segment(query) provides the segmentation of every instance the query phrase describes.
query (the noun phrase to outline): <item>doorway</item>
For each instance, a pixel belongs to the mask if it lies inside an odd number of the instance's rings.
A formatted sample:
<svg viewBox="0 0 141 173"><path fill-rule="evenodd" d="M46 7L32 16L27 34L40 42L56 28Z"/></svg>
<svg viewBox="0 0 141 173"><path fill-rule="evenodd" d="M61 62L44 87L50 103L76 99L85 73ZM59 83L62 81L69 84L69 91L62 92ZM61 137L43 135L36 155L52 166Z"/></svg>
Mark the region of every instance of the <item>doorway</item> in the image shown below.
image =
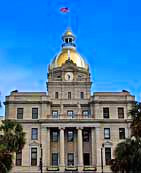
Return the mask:
<svg viewBox="0 0 141 173"><path fill-rule="evenodd" d="M90 154L88 153L84 153L83 156L84 165L90 165Z"/></svg>

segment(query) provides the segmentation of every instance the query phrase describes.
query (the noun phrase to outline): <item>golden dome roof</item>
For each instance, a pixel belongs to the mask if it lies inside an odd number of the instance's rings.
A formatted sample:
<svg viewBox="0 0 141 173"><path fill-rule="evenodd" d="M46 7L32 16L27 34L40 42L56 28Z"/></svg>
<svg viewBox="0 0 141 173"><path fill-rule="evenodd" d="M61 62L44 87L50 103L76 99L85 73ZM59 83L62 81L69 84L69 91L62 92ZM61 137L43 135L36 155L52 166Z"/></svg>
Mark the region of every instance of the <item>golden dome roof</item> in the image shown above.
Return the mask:
<svg viewBox="0 0 141 173"><path fill-rule="evenodd" d="M73 34L69 28L65 33L64 35L68 36L72 36Z"/></svg>
<svg viewBox="0 0 141 173"><path fill-rule="evenodd" d="M74 42L75 38L75 37L70 29L68 28L66 32L64 34L62 38L64 42L63 42L62 46L62 50L54 59L50 66L51 70L53 68L60 67L69 59L73 61L73 63L75 63L78 67L85 68L83 69L88 70L88 66L85 62L84 60L79 54L76 50L76 47Z"/></svg>
<svg viewBox="0 0 141 173"><path fill-rule="evenodd" d="M52 68L61 67L66 61L67 60L69 59L73 61L73 63L75 63L78 67L85 68L86 70L88 69L88 65L86 64L84 60L75 50L71 49L69 51L70 52L69 55L70 57L68 58L68 49L63 49L62 52L59 53L55 58L52 63L50 67Z"/></svg>

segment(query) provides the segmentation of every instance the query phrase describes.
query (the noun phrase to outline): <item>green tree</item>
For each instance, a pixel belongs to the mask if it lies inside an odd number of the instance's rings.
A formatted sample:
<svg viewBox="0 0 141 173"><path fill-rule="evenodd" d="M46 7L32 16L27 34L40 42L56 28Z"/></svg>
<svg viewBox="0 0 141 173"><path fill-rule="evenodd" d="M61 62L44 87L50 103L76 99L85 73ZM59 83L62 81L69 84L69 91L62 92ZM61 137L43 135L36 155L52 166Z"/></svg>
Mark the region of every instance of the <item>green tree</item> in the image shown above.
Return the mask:
<svg viewBox="0 0 141 173"><path fill-rule="evenodd" d="M116 158L112 160L111 165L111 169L113 173L120 173L118 172L125 173L137 173L141 172L141 134L141 103L135 102L131 111L129 111L129 115L130 115L132 119L131 126L131 137L120 143L117 146L114 153L115 157Z"/></svg>
<svg viewBox="0 0 141 173"><path fill-rule="evenodd" d="M129 114L132 118L132 120L133 120L131 124L132 136L134 136L138 138L139 137L141 137L141 103L137 102L135 102L134 106L133 104L133 108L129 113Z"/></svg>
<svg viewBox="0 0 141 173"><path fill-rule="evenodd" d="M14 153L19 151L24 147L25 141L25 132L24 134L23 129L21 125L15 121L11 120L4 120L3 119L2 124L0 127L0 160L0 170L4 171L3 172L3 173L7 173L12 167L12 163L13 155Z"/></svg>

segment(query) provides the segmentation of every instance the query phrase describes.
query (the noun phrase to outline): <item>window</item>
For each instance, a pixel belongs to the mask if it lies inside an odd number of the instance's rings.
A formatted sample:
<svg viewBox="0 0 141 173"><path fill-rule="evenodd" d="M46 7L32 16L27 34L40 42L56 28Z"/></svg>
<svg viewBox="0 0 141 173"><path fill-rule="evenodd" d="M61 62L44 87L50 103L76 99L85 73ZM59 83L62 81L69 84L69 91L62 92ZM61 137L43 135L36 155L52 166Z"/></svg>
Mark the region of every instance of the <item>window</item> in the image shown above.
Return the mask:
<svg viewBox="0 0 141 173"><path fill-rule="evenodd" d="M105 157L106 165L110 165L111 159L111 148L107 148L109 147L105 148Z"/></svg>
<svg viewBox="0 0 141 173"><path fill-rule="evenodd" d="M54 118L58 118L58 111L52 111L52 117Z"/></svg>
<svg viewBox="0 0 141 173"><path fill-rule="evenodd" d="M110 128L104 128L104 139L110 139Z"/></svg>
<svg viewBox="0 0 141 173"><path fill-rule="evenodd" d="M104 109L103 107L103 117L105 118L109 118L109 108L105 107Z"/></svg>
<svg viewBox="0 0 141 173"><path fill-rule="evenodd" d="M23 119L23 108L17 108L17 119Z"/></svg>
<svg viewBox="0 0 141 173"><path fill-rule="evenodd" d="M84 99L84 92L80 92L80 99Z"/></svg>
<svg viewBox="0 0 141 173"><path fill-rule="evenodd" d="M83 155L84 165L90 165L90 154L88 153L84 153Z"/></svg>
<svg viewBox="0 0 141 173"><path fill-rule="evenodd" d="M89 142L89 131L88 130L84 130L83 133L83 141L85 142Z"/></svg>
<svg viewBox="0 0 141 173"><path fill-rule="evenodd" d="M22 150L21 150L17 152L16 155L16 166L21 166L22 164Z"/></svg>
<svg viewBox="0 0 141 173"><path fill-rule="evenodd" d="M125 139L125 128L119 128L119 139Z"/></svg>
<svg viewBox="0 0 141 173"><path fill-rule="evenodd" d="M52 165L54 166L58 166L58 153L52 153Z"/></svg>
<svg viewBox="0 0 141 173"><path fill-rule="evenodd" d="M38 108L32 108L32 119L38 119Z"/></svg>
<svg viewBox="0 0 141 173"><path fill-rule="evenodd" d="M85 111L82 111L83 116L85 117L89 117L89 111L87 110L83 110Z"/></svg>
<svg viewBox="0 0 141 173"><path fill-rule="evenodd" d="M68 117L73 118L74 116L74 114L72 110L69 110L67 113Z"/></svg>
<svg viewBox="0 0 141 173"><path fill-rule="evenodd" d="M71 99L71 92L68 92L68 99Z"/></svg>
<svg viewBox="0 0 141 173"><path fill-rule="evenodd" d="M68 160L68 166L74 166L74 153L68 153L68 158L67 156Z"/></svg>
<svg viewBox="0 0 141 173"><path fill-rule="evenodd" d="M118 118L124 118L124 108L120 107L118 109Z"/></svg>
<svg viewBox="0 0 141 173"><path fill-rule="evenodd" d="M37 148L31 148L31 166L37 166Z"/></svg>
<svg viewBox="0 0 141 173"><path fill-rule="evenodd" d="M32 128L32 132L31 137L32 140L38 140L38 128Z"/></svg>
<svg viewBox="0 0 141 173"><path fill-rule="evenodd" d="M78 75L78 80L81 81L82 80L82 76L80 75Z"/></svg>
<svg viewBox="0 0 141 173"><path fill-rule="evenodd" d="M57 142L58 140L58 132L56 131L52 131L52 142Z"/></svg>
<svg viewBox="0 0 141 173"><path fill-rule="evenodd" d="M59 96L58 92L55 92L55 98L58 99L59 97Z"/></svg>
<svg viewBox="0 0 141 173"><path fill-rule="evenodd" d="M68 131L67 136L68 143L69 142L73 142L74 138L74 131Z"/></svg>

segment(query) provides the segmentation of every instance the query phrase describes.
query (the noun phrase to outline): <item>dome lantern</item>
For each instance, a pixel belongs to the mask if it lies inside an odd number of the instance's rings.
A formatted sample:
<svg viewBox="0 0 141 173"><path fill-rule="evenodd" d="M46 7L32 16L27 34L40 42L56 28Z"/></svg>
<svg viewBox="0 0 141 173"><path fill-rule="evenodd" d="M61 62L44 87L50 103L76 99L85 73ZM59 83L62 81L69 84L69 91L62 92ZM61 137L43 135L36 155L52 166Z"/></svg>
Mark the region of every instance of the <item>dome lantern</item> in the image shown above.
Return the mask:
<svg viewBox="0 0 141 173"><path fill-rule="evenodd" d="M70 28L68 28L62 37L63 42L62 47L64 49L68 48L67 49L69 48L72 49L75 49L76 46L74 42L75 41L75 37L72 32Z"/></svg>

